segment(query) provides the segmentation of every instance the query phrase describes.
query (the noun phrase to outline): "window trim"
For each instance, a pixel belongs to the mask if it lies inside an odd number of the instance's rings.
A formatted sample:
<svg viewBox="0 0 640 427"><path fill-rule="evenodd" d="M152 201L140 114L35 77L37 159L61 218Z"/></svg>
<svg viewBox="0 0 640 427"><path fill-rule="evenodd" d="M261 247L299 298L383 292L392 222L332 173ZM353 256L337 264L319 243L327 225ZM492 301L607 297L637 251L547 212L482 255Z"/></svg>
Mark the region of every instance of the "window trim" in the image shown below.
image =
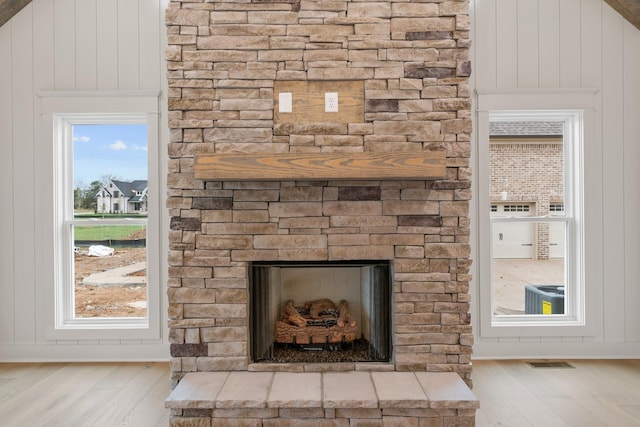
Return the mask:
<svg viewBox="0 0 640 427"><path fill-rule="evenodd" d="M584 188L590 188L583 171L593 152L594 107L596 90L574 90L537 91L476 90L476 130L477 134L476 169L476 202L475 206L477 238L475 253L478 265L476 281L479 336L488 338L509 337L591 336L595 334L597 310L594 297L599 286L598 280L589 278L585 247L587 240L585 236L587 206L593 200L587 200ZM579 260L577 265L569 272L577 282L573 301L567 300L571 311L561 318L530 315L524 316L495 316L492 309L491 268L491 228L486 224L492 224L489 191L489 122L492 112L509 112L515 116L528 112L547 113L556 117L568 113L575 118L579 116L579 134L575 135L581 139L578 152L565 153L565 160L577 156L578 167L570 169L565 175L565 181L569 175L574 182L565 183L565 189L574 184L573 195L578 198L569 204L575 204L577 211L565 213L571 220L576 233L568 236L567 245L572 239L576 243L575 248L567 248L568 256ZM565 221L564 217L550 217L542 217L543 221ZM518 221L541 221L535 217L524 217ZM505 218L494 218L498 221L505 221ZM565 144L565 150L572 148Z"/></svg>
<svg viewBox="0 0 640 427"><path fill-rule="evenodd" d="M50 222L43 227L43 246L50 248L51 262L45 262L43 266L53 280L45 284L43 304L45 337L49 339L107 340L120 339L159 339L161 334L160 257L160 225L161 207L160 203L159 110L159 92L44 92L39 94L39 104L42 116L41 140L44 154L50 154L51 163L44 166L42 182L51 182L51 187L43 190L42 208L51 209ZM69 218L70 194L65 188L73 179L71 166L72 152L68 140L73 124L147 123L148 161L148 181L150 193L158 195L148 206L147 227L147 316L143 318L73 318L74 307L70 306L70 288L65 281L71 273L72 256L64 256L73 245L71 241L71 224L77 225L85 221Z"/></svg>

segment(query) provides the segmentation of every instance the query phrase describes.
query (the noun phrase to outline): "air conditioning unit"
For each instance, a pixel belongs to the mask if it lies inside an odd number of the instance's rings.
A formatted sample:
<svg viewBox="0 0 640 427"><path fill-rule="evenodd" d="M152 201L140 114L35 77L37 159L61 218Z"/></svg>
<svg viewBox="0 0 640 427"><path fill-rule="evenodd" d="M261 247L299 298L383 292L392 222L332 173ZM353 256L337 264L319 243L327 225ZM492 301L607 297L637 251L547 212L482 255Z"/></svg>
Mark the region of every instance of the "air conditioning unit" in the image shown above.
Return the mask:
<svg viewBox="0 0 640 427"><path fill-rule="evenodd" d="M564 314L565 287L562 285L527 285L525 288L525 314Z"/></svg>

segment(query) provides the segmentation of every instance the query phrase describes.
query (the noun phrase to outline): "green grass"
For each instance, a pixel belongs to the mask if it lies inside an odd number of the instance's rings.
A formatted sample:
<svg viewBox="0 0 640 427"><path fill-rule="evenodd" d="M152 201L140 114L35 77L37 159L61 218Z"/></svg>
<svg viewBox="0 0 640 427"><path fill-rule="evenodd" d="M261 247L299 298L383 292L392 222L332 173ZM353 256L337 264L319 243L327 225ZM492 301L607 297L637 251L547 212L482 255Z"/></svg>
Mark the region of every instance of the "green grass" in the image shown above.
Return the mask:
<svg viewBox="0 0 640 427"><path fill-rule="evenodd" d="M135 232L146 229L144 225L112 225L108 226L75 226L74 240L106 240L110 239L117 240L125 240L128 238L144 238L143 232L137 233ZM135 233L135 236L128 237Z"/></svg>

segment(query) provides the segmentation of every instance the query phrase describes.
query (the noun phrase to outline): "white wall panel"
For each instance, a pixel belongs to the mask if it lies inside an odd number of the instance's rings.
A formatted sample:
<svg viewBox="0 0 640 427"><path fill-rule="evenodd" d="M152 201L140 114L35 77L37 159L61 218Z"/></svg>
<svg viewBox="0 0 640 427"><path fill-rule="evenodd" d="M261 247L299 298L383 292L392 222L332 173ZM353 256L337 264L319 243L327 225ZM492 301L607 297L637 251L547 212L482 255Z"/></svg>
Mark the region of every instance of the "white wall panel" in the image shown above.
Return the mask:
<svg viewBox="0 0 640 427"><path fill-rule="evenodd" d="M97 22L97 50L99 54L97 57L97 90L114 90L118 89L118 3L116 0L97 0L97 14L100 18Z"/></svg>
<svg viewBox="0 0 640 427"><path fill-rule="evenodd" d="M496 74L497 88L504 88L517 87L518 83L518 15L517 11L518 2L511 0L496 0L496 20L494 24L496 28L497 42L495 48L492 46L481 46L479 50L488 49L496 49Z"/></svg>
<svg viewBox="0 0 640 427"><path fill-rule="evenodd" d="M538 67L540 88L555 88L559 87L560 70L560 23L559 19L560 9L560 0L540 0L539 5L539 22L544 23L544 28L539 33L539 62Z"/></svg>
<svg viewBox="0 0 640 427"><path fill-rule="evenodd" d="M585 337L583 341L591 341L596 340L600 342L604 340L605 318L604 296L607 291L604 273L603 253L604 235L603 231L605 210L603 204L603 178L607 172L602 161L603 155L602 108L600 107L595 116L593 127L594 137L590 139L593 145L587 151L592 155L585 159L585 229L586 233L585 246L585 278L589 290L595 299L597 304L590 314L598 321L598 332L595 336ZM602 55L602 19L601 14L604 3L599 0L582 0L574 13L580 20L580 46L579 79L575 82L576 86L599 89L596 93L596 106L602 106L602 70L603 66Z"/></svg>
<svg viewBox="0 0 640 427"><path fill-rule="evenodd" d="M539 49L538 38L541 31L538 18L539 11L538 1L522 0L517 0L517 56L518 68L517 85L521 88L534 88L538 87Z"/></svg>
<svg viewBox="0 0 640 427"><path fill-rule="evenodd" d="M33 32L33 52L34 88L55 88L54 68L55 60L54 37L53 2L38 0L31 3L33 28L39 29ZM45 212L50 206L52 201L45 205L41 204L46 194L52 194L49 186L41 184L50 182L52 174L52 157L42 155L45 151L42 146L41 127L37 125L34 129L35 135L35 152L38 154L34 156L35 167L34 178L37 184L34 190L35 205L35 212ZM53 257L46 255L53 253L53 245L47 246L44 239L47 219L37 218L34 229L37 242L34 253L35 259L45 260L35 268L34 266L36 284L49 282L51 278L47 272L53 271ZM41 337L44 333L45 319L43 314L45 310L43 298L37 297L35 304L36 337ZM34 108L34 117L38 113Z"/></svg>
<svg viewBox="0 0 640 427"><path fill-rule="evenodd" d="M53 20L54 18L54 47L55 51L54 60L55 60L54 67L55 88L50 88L57 90L74 90L76 86L76 74L75 70L76 58L75 25L76 18L74 0L56 0L54 3Z"/></svg>
<svg viewBox="0 0 640 427"><path fill-rule="evenodd" d="M625 65L622 78L624 85L624 92L622 102L623 109L624 169L624 215L625 237L624 243L625 287L625 337L627 341L640 342L640 274L640 168L638 164L640 158L640 31L628 23L624 23L623 40L623 56Z"/></svg>
<svg viewBox="0 0 640 427"><path fill-rule="evenodd" d="M623 121L621 101L624 95L624 83L622 78L623 62L623 36L622 17L608 7L603 14L604 30L602 34L602 44L607 47L602 53L602 60L607 66L602 68L602 113L603 121L602 132L603 148L602 157L603 169L607 171L603 177L603 205L601 210L603 214L603 269L607 284L603 297L604 325L605 341L624 341L624 335L624 300L625 276L624 271L625 265L620 242L624 241L623 184L624 180Z"/></svg>
<svg viewBox="0 0 640 427"><path fill-rule="evenodd" d="M31 28L32 18L31 9L23 10L12 19L12 89L13 131L12 138L14 142L13 157L13 177L14 244L14 253L15 311L16 315L15 343L35 343L35 275L34 252L36 243L34 233L35 218L34 197L35 190L34 173L34 97L25 95L33 93L33 69L31 64L33 53L32 33Z"/></svg>
<svg viewBox="0 0 640 427"><path fill-rule="evenodd" d="M582 27L580 18L581 0L560 0L560 87L567 88L574 88L580 86L580 60L581 48L580 40Z"/></svg>
<svg viewBox="0 0 640 427"><path fill-rule="evenodd" d="M477 53L472 64L472 75L476 82L477 87L491 89L497 88L497 53L495 48L497 41L497 30L495 25L487 25L477 26L475 28L474 38L472 42ZM473 0L476 22L495 22L496 18L496 0ZM475 70L482 70L481 74Z"/></svg>
<svg viewBox="0 0 640 427"><path fill-rule="evenodd" d="M141 90L160 88L160 77L166 73L166 70L161 68L164 63L164 53L159 57L156 52L164 52L164 47L166 44L166 37L157 38L153 36L165 32L164 21L164 10L159 10L152 2L143 0L139 2L139 10L138 17L139 23L140 43L138 55L139 61L139 76ZM158 19L151 19L155 16Z"/></svg>
<svg viewBox="0 0 640 427"><path fill-rule="evenodd" d="M0 210L0 345L14 344L14 338L15 310L14 303L14 237L13 166L13 144L3 144L0 159L0 199L6 208ZM12 79L12 67L10 61L0 61L0 141L12 141L13 131L13 119L12 102L13 98ZM12 58L12 24L10 22L0 28L0 58Z"/></svg>
<svg viewBox="0 0 640 427"><path fill-rule="evenodd" d="M585 162L587 242L586 249L586 274L591 294L599 301L591 314L597 322L594 334L573 337L559 336L542 337L534 351L530 339L496 338L478 339L474 351L476 357L527 356L622 356L637 355L640 344L640 278L640 224L637 220L640 210L640 169L636 166L640 155L640 53L640 32L601 0L473 0L473 55L474 65L471 80L475 88L481 90L501 89L510 90L596 89L596 108L593 121L593 135ZM474 286L477 286L478 271L474 270ZM477 224L472 231L473 236L479 232ZM476 140L473 156L478 157ZM478 321L473 325L478 336ZM476 259L474 269L481 268Z"/></svg>
<svg viewBox="0 0 640 427"><path fill-rule="evenodd" d="M54 360L167 359L166 317L163 321L163 340L108 341L102 342L97 340L52 342L44 339L45 322L43 301L36 291L38 284L51 283L52 277L42 272L53 270L52 248L46 246L45 230L49 229L51 197L52 158L44 145L39 110L39 92L86 90L143 90L162 91L166 81L163 67L165 31L163 16L169 0L34 0L0 29L0 112L0 199L4 202L0 217L0 360ZM166 261L163 257L160 263L163 304L162 315L166 316L166 300L164 286L166 279ZM167 131L160 129L160 155L166 153ZM166 180L166 160L162 160L164 174L159 179ZM164 231L160 238L163 246L167 236ZM163 110L161 123L166 123L166 114ZM35 264L37 259L42 260L42 265Z"/></svg>
<svg viewBox="0 0 640 427"><path fill-rule="evenodd" d="M75 23L75 48L77 60L75 63L76 67L76 83L75 88L78 90L95 90L97 78L97 23L98 19L97 14L97 9L95 0L75 0L76 15L78 18Z"/></svg>
<svg viewBox="0 0 640 427"><path fill-rule="evenodd" d="M118 90L127 90L139 88L139 41L138 0L118 0Z"/></svg>
<svg viewBox="0 0 640 427"><path fill-rule="evenodd" d="M581 26L580 37L581 49L580 80L575 84L581 87L600 87L602 83L602 79L603 69L616 67L611 67L603 60L604 46L608 49L612 47L611 44L603 45L603 32L608 31L606 27L608 25L603 19L603 9L616 13L601 0L582 0L580 7ZM615 23L610 23L609 25L620 26L622 21ZM622 71L619 67L618 72Z"/></svg>
<svg viewBox="0 0 640 427"><path fill-rule="evenodd" d="M28 6L32 8L33 18L32 16L33 27L39 30L33 31L34 53L33 57L34 83L34 88L46 88L51 90L55 88L55 76L54 69L55 63L54 32L54 19L53 21L54 7L53 2L40 0L36 0Z"/></svg>

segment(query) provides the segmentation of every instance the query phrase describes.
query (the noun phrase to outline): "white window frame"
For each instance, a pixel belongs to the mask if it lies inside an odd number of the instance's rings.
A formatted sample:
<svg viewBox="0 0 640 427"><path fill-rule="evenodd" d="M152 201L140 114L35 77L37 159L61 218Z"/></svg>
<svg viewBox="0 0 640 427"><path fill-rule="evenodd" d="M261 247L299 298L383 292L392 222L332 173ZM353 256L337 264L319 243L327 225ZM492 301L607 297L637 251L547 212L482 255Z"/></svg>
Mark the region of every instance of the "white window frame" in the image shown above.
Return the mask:
<svg viewBox="0 0 640 427"><path fill-rule="evenodd" d="M593 90L522 91L476 90L476 128L478 145L476 153L476 215L475 227L477 231L476 256L478 267L476 281L479 300L477 314L480 337L494 338L505 337L594 336L596 328L596 311L595 298L597 283L589 277L585 231L589 223L587 213L594 200L586 198L585 188L590 188L590 181L584 172L585 164L592 166L595 94ZM491 218L489 178L489 122L495 113L500 114L500 120L510 119L515 120L531 117L532 113L537 117L563 121L567 124L564 147L565 165L565 199L571 210L560 216L509 218ZM564 315L495 315L493 308L491 223L517 221L541 222L561 221L566 224L565 269L567 292L567 307Z"/></svg>
<svg viewBox="0 0 640 427"><path fill-rule="evenodd" d="M159 339L161 330L160 319L161 297L159 239L161 234L159 229L161 210L160 202L159 123L159 92L122 92L47 92L39 94L42 123L41 136L46 157L52 162L43 166L43 175L53 184L43 191L41 207L50 207L52 220L45 228L44 245L51 249L51 262L43 266L51 275L53 282L48 284L44 290L44 331L47 339L101 340L128 339ZM133 124L147 124L148 192L156 196L149 202L147 219L125 219L99 220L73 219L73 161L72 126L79 124ZM73 297L73 255L72 226L94 224L112 225L121 224L147 224L146 244L147 254L147 315L143 318L80 318L74 316Z"/></svg>

